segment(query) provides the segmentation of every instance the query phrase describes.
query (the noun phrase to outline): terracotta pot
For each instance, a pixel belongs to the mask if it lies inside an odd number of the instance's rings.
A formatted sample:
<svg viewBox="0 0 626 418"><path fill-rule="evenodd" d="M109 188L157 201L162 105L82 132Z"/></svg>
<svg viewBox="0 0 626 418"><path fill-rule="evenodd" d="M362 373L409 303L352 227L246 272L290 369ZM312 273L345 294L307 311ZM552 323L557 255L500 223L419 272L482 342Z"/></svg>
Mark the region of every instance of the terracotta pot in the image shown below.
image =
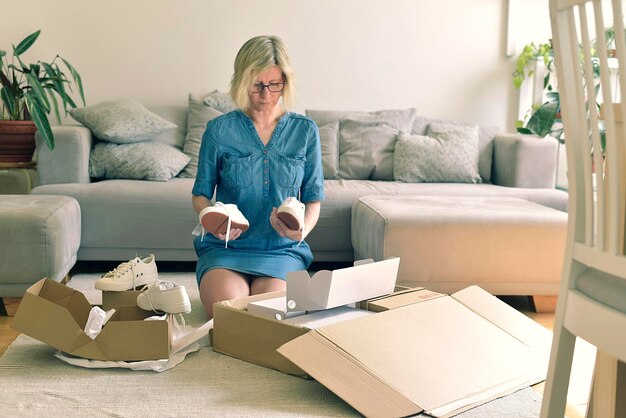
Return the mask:
<svg viewBox="0 0 626 418"><path fill-rule="evenodd" d="M0 162L28 162L32 160L33 155L35 148L35 133L37 129L33 121L18 121L0 120Z"/></svg>

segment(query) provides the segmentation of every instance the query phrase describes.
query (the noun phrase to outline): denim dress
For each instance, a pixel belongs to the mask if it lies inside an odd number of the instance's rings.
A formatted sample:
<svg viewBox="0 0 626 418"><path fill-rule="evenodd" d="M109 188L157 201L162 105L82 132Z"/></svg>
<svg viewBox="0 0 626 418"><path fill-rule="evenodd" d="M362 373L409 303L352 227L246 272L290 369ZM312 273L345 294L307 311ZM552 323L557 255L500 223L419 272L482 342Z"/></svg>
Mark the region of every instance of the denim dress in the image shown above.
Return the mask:
<svg viewBox="0 0 626 418"><path fill-rule="evenodd" d="M299 243L285 237L280 237L271 225L269 220L273 207L278 208L287 197L292 196L304 203L324 200L323 177L319 131L314 121L296 113L287 112L280 118L268 143L264 145L257 133L252 121L241 109L217 117L210 121L203 136L199 156L198 171L192 191L193 195L202 195L211 200L216 192L215 200L236 205L250 223L249 229L225 247L225 242L216 238L211 234L195 237L194 244L198 259L196 270L198 284L205 272L215 268L222 268L254 275L285 279L287 272L307 269L313 260L310 248L306 242Z"/></svg>

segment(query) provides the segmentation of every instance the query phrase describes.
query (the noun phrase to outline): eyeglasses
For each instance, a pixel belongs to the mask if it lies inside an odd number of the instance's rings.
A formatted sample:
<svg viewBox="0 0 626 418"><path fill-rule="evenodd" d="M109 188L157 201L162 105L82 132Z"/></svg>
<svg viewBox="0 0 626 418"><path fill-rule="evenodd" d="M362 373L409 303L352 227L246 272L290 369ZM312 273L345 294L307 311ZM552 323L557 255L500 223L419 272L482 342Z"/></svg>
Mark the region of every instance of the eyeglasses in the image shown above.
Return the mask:
<svg viewBox="0 0 626 418"><path fill-rule="evenodd" d="M266 88L267 88L269 92L275 93L282 92L286 83L284 81L282 82L265 84L261 83L257 83L253 84L250 90L253 93L260 93Z"/></svg>

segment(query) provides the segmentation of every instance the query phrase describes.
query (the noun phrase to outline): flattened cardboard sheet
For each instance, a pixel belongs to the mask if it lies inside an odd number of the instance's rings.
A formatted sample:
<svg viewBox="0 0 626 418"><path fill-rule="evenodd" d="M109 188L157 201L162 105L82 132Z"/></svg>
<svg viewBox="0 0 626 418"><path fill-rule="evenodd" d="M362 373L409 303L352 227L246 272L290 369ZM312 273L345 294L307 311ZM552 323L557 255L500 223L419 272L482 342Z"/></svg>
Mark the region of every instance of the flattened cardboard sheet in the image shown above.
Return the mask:
<svg viewBox="0 0 626 418"><path fill-rule="evenodd" d="M425 411L433 416L446 417L509 392L545 379L552 333L475 285L468 290L461 291L458 300L453 296L440 297L375 314L367 317L316 329L283 345L277 350L366 416L406 416ZM462 303L469 299L468 307Z"/></svg>

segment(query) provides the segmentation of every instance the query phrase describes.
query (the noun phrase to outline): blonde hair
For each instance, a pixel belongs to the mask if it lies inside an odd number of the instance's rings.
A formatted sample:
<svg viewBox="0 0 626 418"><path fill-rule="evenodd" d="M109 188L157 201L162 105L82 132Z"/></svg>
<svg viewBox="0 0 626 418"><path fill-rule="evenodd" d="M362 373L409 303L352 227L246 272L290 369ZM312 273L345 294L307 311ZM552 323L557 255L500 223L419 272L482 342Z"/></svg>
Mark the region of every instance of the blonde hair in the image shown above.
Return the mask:
<svg viewBox="0 0 626 418"><path fill-rule="evenodd" d="M280 37L261 35L252 38L245 42L237 54L234 64L234 72L231 80L230 95L236 105L242 109L246 109L250 106L248 91L257 76L261 73L275 66L281 70L286 84L282 93L282 107L287 108L293 104L295 92L295 81L288 54Z"/></svg>

